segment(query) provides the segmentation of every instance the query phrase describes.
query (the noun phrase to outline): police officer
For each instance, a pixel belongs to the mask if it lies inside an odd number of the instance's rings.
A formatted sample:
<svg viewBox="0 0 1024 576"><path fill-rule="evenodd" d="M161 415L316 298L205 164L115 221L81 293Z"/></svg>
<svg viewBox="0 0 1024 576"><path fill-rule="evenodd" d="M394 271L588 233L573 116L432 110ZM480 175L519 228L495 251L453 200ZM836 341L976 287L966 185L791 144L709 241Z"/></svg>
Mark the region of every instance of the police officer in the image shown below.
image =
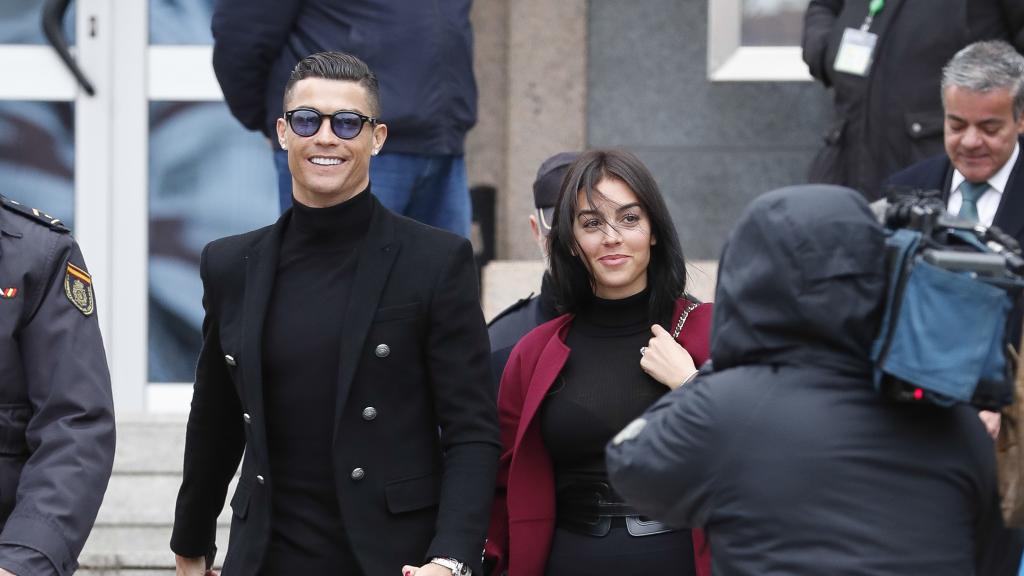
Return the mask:
<svg viewBox="0 0 1024 576"><path fill-rule="evenodd" d="M115 430L110 380L96 315L92 282L77 244L60 221L0 195L0 413L0 576L71 575L78 567L77 558L92 527L109 480L114 456Z"/></svg>
<svg viewBox="0 0 1024 576"><path fill-rule="evenodd" d="M491 346L492 376L497 390L506 363L513 347L523 336L537 326L558 316L555 305L555 293L550 273L545 270L539 295L530 294L495 316L487 326ZM553 211L558 199L561 185L570 164L580 155L576 152L562 152L547 159L540 166L533 187L536 212L528 217L534 239L540 247L547 266L547 236L551 229Z"/></svg>

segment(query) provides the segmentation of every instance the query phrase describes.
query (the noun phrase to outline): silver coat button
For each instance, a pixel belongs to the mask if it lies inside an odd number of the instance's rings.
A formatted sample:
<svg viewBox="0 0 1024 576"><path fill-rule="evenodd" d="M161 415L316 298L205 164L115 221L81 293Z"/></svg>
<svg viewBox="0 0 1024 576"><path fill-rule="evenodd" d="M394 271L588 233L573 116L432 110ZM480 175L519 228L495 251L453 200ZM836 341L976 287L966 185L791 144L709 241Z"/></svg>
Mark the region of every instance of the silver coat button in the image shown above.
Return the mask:
<svg viewBox="0 0 1024 576"><path fill-rule="evenodd" d="M257 483L261 485L265 484L265 478L261 475L257 475L256 478Z"/></svg>
<svg viewBox="0 0 1024 576"><path fill-rule="evenodd" d="M232 355L225 355L224 357L225 361L228 366L234 367L238 364L237 363L235 359Z"/></svg>
<svg viewBox="0 0 1024 576"><path fill-rule="evenodd" d="M362 418L367 421L373 421L377 416L377 411L374 407L370 406L363 409L362 414Z"/></svg>
<svg viewBox="0 0 1024 576"><path fill-rule="evenodd" d="M375 355L380 358L386 358L390 353L390 347L386 344L379 344L375 349Z"/></svg>
<svg viewBox="0 0 1024 576"><path fill-rule="evenodd" d="M363 468L356 467L358 468L353 469L350 475L351 479L357 481L363 479L365 476L365 472Z"/></svg>
<svg viewBox="0 0 1024 576"><path fill-rule="evenodd" d="M243 420L245 424L250 424L251 422L251 418L250 414L244 412L243 416Z"/></svg>
<svg viewBox="0 0 1024 576"><path fill-rule="evenodd" d="M922 126L919 122L916 122L912 123L911 128L912 132L916 134L921 132L922 130Z"/></svg>

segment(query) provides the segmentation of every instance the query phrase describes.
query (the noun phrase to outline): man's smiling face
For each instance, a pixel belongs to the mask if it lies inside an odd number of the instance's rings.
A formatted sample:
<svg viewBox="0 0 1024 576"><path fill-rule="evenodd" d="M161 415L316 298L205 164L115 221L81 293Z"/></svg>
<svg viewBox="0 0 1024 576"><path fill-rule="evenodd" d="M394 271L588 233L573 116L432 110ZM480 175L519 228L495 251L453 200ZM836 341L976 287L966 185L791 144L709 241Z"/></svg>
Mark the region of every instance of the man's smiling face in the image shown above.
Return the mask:
<svg viewBox="0 0 1024 576"><path fill-rule="evenodd" d="M299 203L313 207L326 207L344 202L364 190L369 180L369 164L372 153L383 145L387 132L386 125L365 123L357 136L346 140L334 135L329 117L324 119L318 131L313 136L303 137L292 131L283 117L277 120L277 131L279 140L288 153L288 161L293 183L293 196ZM339 111L350 111L373 117L376 111L370 109L366 90L357 82L316 78L306 78L294 84L286 109L311 108L328 116Z"/></svg>

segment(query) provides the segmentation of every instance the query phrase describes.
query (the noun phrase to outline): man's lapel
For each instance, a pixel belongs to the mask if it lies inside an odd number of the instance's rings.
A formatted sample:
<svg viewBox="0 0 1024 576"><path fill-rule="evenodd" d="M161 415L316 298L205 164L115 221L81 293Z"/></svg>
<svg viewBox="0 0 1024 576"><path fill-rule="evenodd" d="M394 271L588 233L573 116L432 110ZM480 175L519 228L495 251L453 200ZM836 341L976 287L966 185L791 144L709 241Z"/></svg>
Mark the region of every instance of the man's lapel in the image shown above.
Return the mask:
<svg viewBox="0 0 1024 576"><path fill-rule="evenodd" d="M338 431L343 409L358 366L362 349L381 297L385 289L392 266L400 249L400 244L395 237L395 217L373 197L373 213L367 235L360 248L357 266L349 301L344 316L344 323L340 358L337 401L335 417L335 434Z"/></svg>
<svg viewBox="0 0 1024 576"><path fill-rule="evenodd" d="M995 216L993 220L993 224L1009 235L1019 239L1024 231L1024 136L1018 140L1020 149L1016 163L1005 188Z"/></svg>
<svg viewBox="0 0 1024 576"><path fill-rule="evenodd" d="M290 211L286 211L261 239L257 240L249 249L246 255L246 271L243 308L242 354L240 364L245 385L246 405L250 410L263 405L262 376L262 355L263 327L276 274L281 238L284 226L290 216Z"/></svg>
<svg viewBox="0 0 1024 576"><path fill-rule="evenodd" d="M947 156L945 164L946 169L942 176L941 189L943 205L948 206L950 196L952 192L951 189L955 168Z"/></svg>

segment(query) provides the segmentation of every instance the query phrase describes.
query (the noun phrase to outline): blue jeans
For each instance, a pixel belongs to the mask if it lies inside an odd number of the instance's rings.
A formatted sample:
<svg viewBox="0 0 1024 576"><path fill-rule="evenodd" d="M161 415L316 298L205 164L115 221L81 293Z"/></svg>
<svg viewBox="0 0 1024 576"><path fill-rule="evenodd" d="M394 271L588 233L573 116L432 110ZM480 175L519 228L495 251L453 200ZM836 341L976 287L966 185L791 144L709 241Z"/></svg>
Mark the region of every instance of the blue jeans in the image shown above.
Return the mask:
<svg viewBox="0 0 1024 576"><path fill-rule="evenodd" d="M423 155L399 153L382 153L370 160L370 177L373 194L390 210L432 226L444 229L469 238L472 214L464 157L460 155ZM280 203L282 212L290 207L292 198L291 187L292 181L288 166L286 150L274 150L274 161L278 172Z"/></svg>

